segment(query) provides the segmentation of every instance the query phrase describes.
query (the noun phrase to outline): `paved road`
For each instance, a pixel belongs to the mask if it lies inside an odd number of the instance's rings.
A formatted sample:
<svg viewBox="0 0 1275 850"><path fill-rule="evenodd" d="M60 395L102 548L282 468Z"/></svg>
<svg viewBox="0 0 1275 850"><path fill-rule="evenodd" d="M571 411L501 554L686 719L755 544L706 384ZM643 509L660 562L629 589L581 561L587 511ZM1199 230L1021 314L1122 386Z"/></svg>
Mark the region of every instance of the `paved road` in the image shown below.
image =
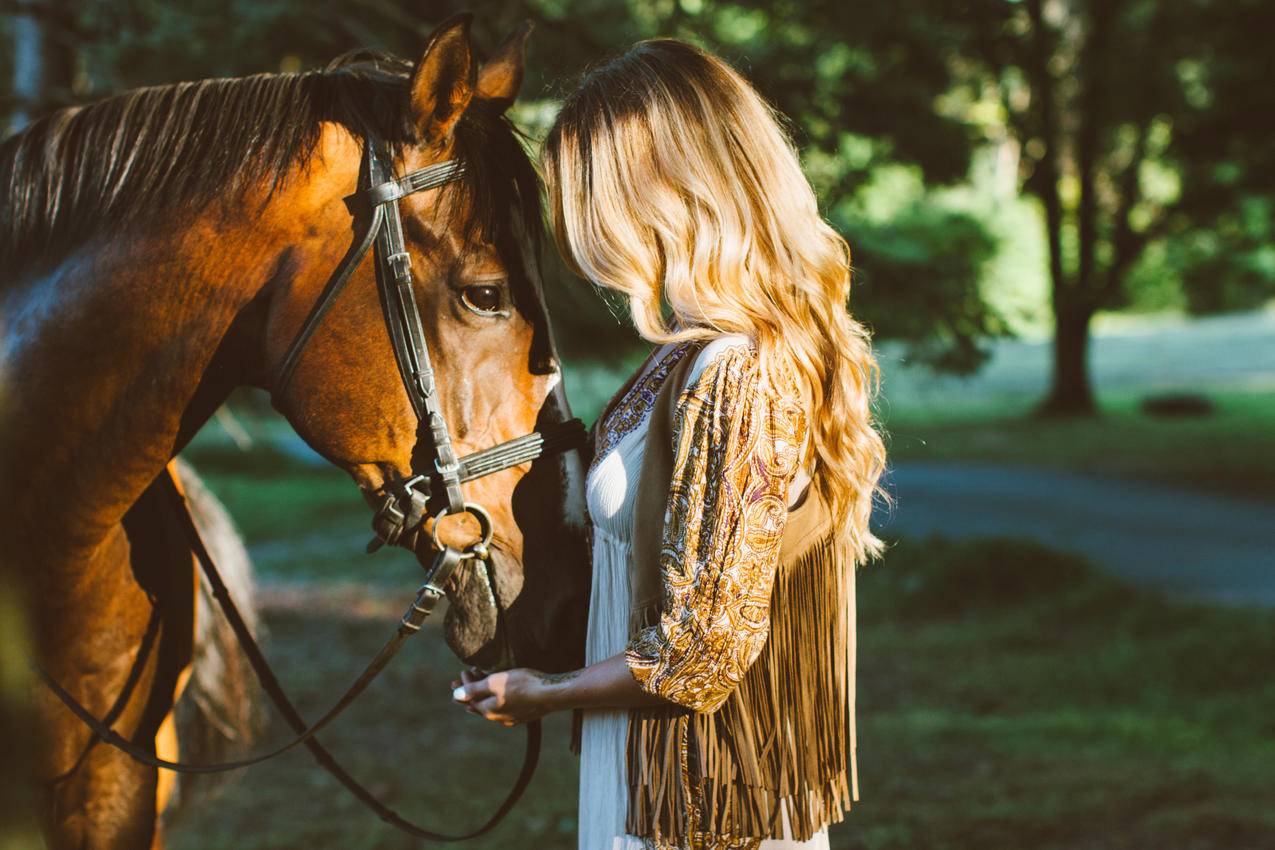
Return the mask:
<svg viewBox="0 0 1275 850"><path fill-rule="evenodd" d="M875 525L888 536L924 537L934 533L957 539L993 536L1019 537L1079 553L1117 576L1177 596L1218 603L1275 607L1275 504L1224 498L1210 494L1125 480L1023 467L965 464L903 464L892 469L888 481L897 501L892 515L879 514ZM327 464L290 432L275 445L299 458L319 464ZM294 558L305 541L289 541L253 552L254 559L271 560L265 549L282 548L287 558ZM342 528L343 547L355 552L366 535L360 526L357 536ZM318 534L313 543L328 552L333 540Z"/></svg>
<svg viewBox="0 0 1275 850"><path fill-rule="evenodd" d="M1242 501L1160 486L1034 469L990 466L903 464L888 476L897 501L892 515L877 518L887 537L903 535L912 538L934 534L957 538L1012 535L1080 553L1117 576L1179 596L1226 604L1275 607L1275 503Z"/></svg>

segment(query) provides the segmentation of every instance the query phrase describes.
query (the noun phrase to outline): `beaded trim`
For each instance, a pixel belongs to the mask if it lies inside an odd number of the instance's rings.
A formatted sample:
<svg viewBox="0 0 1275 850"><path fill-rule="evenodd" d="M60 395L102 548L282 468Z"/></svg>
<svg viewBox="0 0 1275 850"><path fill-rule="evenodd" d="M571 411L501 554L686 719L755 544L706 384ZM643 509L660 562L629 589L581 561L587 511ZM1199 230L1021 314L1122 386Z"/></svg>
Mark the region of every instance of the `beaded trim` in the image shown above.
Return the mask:
<svg viewBox="0 0 1275 850"><path fill-rule="evenodd" d="M653 406L661 388L670 372L692 347L685 342L673 348L630 387L624 396L611 410L600 425L594 454L593 465L613 450L620 441L642 423Z"/></svg>

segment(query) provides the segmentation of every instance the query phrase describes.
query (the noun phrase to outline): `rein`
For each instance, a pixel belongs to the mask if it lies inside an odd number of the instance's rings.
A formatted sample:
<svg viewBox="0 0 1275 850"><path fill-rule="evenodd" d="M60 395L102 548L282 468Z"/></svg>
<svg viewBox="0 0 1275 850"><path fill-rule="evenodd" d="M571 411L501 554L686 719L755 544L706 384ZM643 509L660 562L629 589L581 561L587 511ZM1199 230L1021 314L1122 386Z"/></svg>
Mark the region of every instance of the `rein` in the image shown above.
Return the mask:
<svg viewBox="0 0 1275 850"><path fill-rule="evenodd" d="M384 152L376 140L364 138L359 191L345 199L358 225L361 217L366 224L329 279L285 355L274 392L281 394L290 382L305 347L368 252L373 252L378 289L399 372L418 420L411 475L385 482L383 501L372 519L375 536L367 548L370 553L386 544L410 547L429 519L433 519L432 540L437 556L426 569L426 579L391 637L334 705L309 727L283 689L235 605L195 525L184 498L167 468L158 481L172 499L185 534L218 602L261 685L296 737L269 751L241 760L210 764L189 764L165 760L112 729L113 715L100 720L36 662L31 665L49 689L100 739L147 765L189 774L217 773L256 765L301 745L352 794L385 821L416 838L438 841L458 841L485 835L507 815L531 781L538 759L542 731L538 721L527 724L527 750L515 784L495 813L481 827L460 835L443 834L406 821L355 780L318 741L315 735L341 715L390 663L407 639L418 631L445 594L446 585L467 562L488 562L493 527L485 509L464 500L461 484L549 455L567 452L582 445L586 431L577 418L458 458L437 396L435 376L415 295L410 256L406 249L398 201L409 195L448 184L464 175L465 165L452 159L393 178ZM438 540L438 519L467 512L478 520L481 538L461 550Z"/></svg>

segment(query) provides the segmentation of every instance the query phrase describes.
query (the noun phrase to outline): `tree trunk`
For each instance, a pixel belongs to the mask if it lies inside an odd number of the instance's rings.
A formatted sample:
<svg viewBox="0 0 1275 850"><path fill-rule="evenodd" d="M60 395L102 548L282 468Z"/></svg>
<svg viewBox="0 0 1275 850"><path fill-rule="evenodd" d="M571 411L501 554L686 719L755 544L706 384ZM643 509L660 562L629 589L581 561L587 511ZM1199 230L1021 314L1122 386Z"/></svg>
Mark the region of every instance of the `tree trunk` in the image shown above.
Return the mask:
<svg viewBox="0 0 1275 850"><path fill-rule="evenodd" d="M11 87L16 107L8 118L8 132L17 132L49 110L71 103L77 63L74 35L63 27L71 14L66 3L48 2L13 15L12 42Z"/></svg>
<svg viewBox="0 0 1275 850"><path fill-rule="evenodd" d="M1055 303L1055 332L1053 348L1053 364L1051 390L1040 410L1042 415L1059 416L1086 416L1097 413L1089 372L1088 352L1092 311L1081 307L1065 307Z"/></svg>
<svg viewBox="0 0 1275 850"><path fill-rule="evenodd" d="M18 132L33 120L38 111L38 103L41 99L44 88L44 31L33 12L25 12L12 17L12 90L16 107L9 119L9 132Z"/></svg>

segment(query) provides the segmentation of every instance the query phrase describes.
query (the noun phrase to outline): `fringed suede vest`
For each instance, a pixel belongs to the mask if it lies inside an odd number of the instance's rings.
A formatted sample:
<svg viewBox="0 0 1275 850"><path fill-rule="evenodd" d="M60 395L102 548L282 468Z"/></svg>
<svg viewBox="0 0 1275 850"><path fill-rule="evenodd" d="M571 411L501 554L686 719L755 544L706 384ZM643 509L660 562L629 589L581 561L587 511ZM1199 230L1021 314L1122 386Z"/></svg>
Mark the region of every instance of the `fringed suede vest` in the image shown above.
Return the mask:
<svg viewBox="0 0 1275 850"><path fill-rule="evenodd" d="M811 485L788 515L770 609L770 630L766 645L737 688L718 711L707 715L673 707L632 711L627 746L629 801L626 831L664 846L707 848L753 846L759 839L783 837L783 818L788 821L790 838L806 840L829 823L840 821L858 795L855 756L854 692L855 616L854 565L835 542L834 521ZM691 352L676 365L660 391L651 414L635 506L630 635L659 621L662 589L659 556L674 460L674 429L677 400L696 358Z"/></svg>

